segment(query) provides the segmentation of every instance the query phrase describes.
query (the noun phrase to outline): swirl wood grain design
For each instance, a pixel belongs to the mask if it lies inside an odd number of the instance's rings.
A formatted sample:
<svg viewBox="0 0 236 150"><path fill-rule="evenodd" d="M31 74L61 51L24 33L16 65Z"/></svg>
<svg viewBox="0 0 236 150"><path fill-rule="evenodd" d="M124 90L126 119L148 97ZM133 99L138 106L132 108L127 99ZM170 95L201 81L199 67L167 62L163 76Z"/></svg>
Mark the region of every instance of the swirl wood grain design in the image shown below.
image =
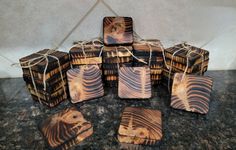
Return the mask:
<svg viewBox="0 0 236 150"><path fill-rule="evenodd" d="M123 112L120 125L118 131L118 138L119 142L124 143L137 144L150 145L154 145L158 143L161 140L162 136L162 125L161 112L157 110L145 109L144 108L126 107Z"/></svg>
<svg viewBox="0 0 236 150"><path fill-rule="evenodd" d="M150 72L150 68L148 67L120 67L119 72L118 91L118 95L120 98L131 99L147 99L151 97L151 85Z"/></svg>
<svg viewBox="0 0 236 150"><path fill-rule="evenodd" d="M101 71L97 65L90 65L86 66L81 66L78 68L68 70L67 75L69 87L70 96L71 98L71 102L74 103L80 102L91 99L100 97L104 95L104 92L103 85L101 77L102 75Z"/></svg>
<svg viewBox="0 0 236 150"><path fill-rule="evenodd" d="M104 44L107 45L122 45L132 44L133 42L133 25L132 18L128 17L105 17L103 20L103 34Z"/></svg>
<svg viewBox="0 0 236 150"><path fill-rule="evenodd" d="M126 48L130 51L128 51L123 47L109 46L104 46L102 57L103 57L103 62L102 66L103 70L104 80L105 85L109 87L117 87L118 83L118 69L117 65L119 62L119 66L132 66L132 62L133 58L130 52L132 53L132 46L126 46ZM117 52L116 50L117 48Z"/></svg>
<svg viewBox="0 0 236 150"><path fill-rule="evenodd" d="M83 116L75 107L71 107L51 116L40 124L39 127L41 131L48 143L51 148L58 149L67 149L73 146L77 145L82 141L88 137L93 134L93 128L90 122L87 121Z"/></svg>
<svg viewBox="0 0 236 150"><path fill-rule="evenodd" d="M172 107L178 109L187 110L185 111L195 112L203 114L205 114L208 112L209 108L210 94L212 89L212 85L213 83L212 78L205 76L190 75L186 75L182 81L181 81L183 73L175 73L172 87L171 106Z"/></svg>

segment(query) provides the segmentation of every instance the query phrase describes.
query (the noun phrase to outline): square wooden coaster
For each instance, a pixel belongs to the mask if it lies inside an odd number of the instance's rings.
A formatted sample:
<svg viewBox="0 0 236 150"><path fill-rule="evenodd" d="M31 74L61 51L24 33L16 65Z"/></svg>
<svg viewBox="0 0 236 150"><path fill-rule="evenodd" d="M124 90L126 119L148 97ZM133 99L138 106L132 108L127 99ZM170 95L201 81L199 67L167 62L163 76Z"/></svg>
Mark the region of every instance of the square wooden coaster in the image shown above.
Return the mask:
<svg viewBox="0 0 236 150"><path fill-rule="evenodd" d="M193 112L204 114L205 114L209 111L210 94L212 90L212 86L213 82L211 77L194 75L185 75L185 76L182 81L182 79L183 73L175 73L172 87L171 106L172 107L176 109L180 109L188 111Z"/></svg>
<svg viewBox="0 0 236 150"><path fill-rule="evenodd" d="M133 43L133 22L131 17L105 17L103 20L103 28L104 44L107 45L128 45Z"/></svg>
<svg viewBox="0 0 236 150"><path fill-rule="evenodd" d="M150 145L154 145L158 143L161 140L162 136L162 125L161 112L157 110L147 109L144 108L126 107L123 112L118 132L118 138L119 142L124 143L137 144Z"/></svg>
<svg viewBox="0 0 236 150"><path fill-rule="evenodd" d="M83 101L92 99L96 98L101 97L104 95L104 91L103 87L102 78L101 80L102 73L98 66L99 65L87 65L89 66L83 65L85 66L81 66L78 68L72 69L67 71L67 74L69 89L71 100L72 103L82 102Z"/></svg>
<svg viewBox="0 0 236 150"><path fill-rule="evenodd" d="M73 146L77 145L86 138L93 134L93 128L90 122L86 120L83 116L75 107L71 107L51 116L42 123L39 127L41 131L48 143L51 148L60 149L67 149Z"/></svg>

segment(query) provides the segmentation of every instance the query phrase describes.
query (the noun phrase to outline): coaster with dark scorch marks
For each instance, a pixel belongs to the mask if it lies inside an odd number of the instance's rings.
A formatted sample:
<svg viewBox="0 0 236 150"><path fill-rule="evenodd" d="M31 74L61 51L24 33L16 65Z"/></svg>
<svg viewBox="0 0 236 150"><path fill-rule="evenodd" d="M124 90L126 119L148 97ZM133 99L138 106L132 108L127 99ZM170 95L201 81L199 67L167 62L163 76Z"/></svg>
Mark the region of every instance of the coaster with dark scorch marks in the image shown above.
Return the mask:
<svg viewBox="0 0 236 150"><path fill-rule="evenodd" d="M131 17L105 17L103 20L103 28L104 44L107 45L125 45L132 44L133 42L133 22Z"/></svg>
<svg viewBox="0 0 236 150"><path fill-rule="evenodd" d="M186 76L182 79L183 74L181 73L175 73L172 87L171 106L172 107L176 109L180 109L192 112L200 113L201 114L205 114L207 113L209 109L210 95L212 89L212 85L213 83L212 78L206 76L188 75L184 75Z"/></svg>
<svg viewBox="0 0 236 150"><path fill-rule="evenodd" d="M101 80L102 73L98 66L99 65L87 65L89 66L83 65L85 66L80 66L79 68L71 69L67 71L67 75L71 100L72 103L82 102L83 101L92 99L100 97L104 95L104 91L103 87L102 78Z"/></svg>
<svg viewBox="0 0 236 150"><path fill-rule="evenodd" d="M162 125L161 112L157 110L148 109L131 107L126 107L123 112L118 132L118 138L119 142L124 143L136 144L149 145L154 145L158 143L161 140L162 136Z"/></svg>
<svg viewBox="0 0 236 150"><path fill-rule="evenodd" d="M39 127L43 135L47 141L50 147L54 149L68 149L73 146L77 145L81 142L88 137L92 135L93 131L93 128L90 122L86 120L83 116L75 107L71 107L51 116L44 121L39 125Z"/></svg>
<svg viewBox="0 0 236 150"><path fill-rule="evenodd" d="M146 99L151 98L152 91L151 90L151 85L150 68L148 67L120 67L119 70L118 90L118 96L123 99Z"/></svg>

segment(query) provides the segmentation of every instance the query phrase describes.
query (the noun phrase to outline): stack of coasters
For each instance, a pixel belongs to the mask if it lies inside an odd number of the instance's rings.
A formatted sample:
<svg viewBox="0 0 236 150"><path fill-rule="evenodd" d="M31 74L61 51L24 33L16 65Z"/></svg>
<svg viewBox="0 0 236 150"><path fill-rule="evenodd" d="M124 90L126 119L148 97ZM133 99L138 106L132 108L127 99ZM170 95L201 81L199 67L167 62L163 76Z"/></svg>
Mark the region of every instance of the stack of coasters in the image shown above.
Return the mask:
<svg viewBox="0 0 236 150"><path fill-rule="evenodd" d="M118 138L119 142L124 143L135 144L150 145L154 145L158 143L161 140L162 136L162 125L161 112L157 110L145 109L144 108L126 107L123 112L118 132Z"/></svg>
<svg viewBox="0 0 236 150"><path fill-rule="evenodd" d="M181 44L165 49L165 54L166 62L169 67L170 68L167 68L165 67L163 71L163 79L164 83L168 80L169 76L169 72L171 67L171 72L170 81L172 82L174 74L175 73L180 73L185 71L186 67L187 67L186 73L189 74L202 75L207 71L209 59L209 51L199 48L183 43L185 44ZM187 65L187 53L191 53L188 57L188 68ZM171 61L172 59L172 63L171 65ZM173 55L174 53L174 57Z"/></svg>
<svg viewBox="0 0 236 150"><path fill-rule="evenodd" d="M106 86L110 86L111 87L116 86L117 88L118 82L118 67L127 66L131 67L133 58L131 54L132 52L132 46L126 46L127 49L126 49L122 46L117 47L115 46L104 46L102 57L103 57L103 66L102 64L104 80Z"/></svg>
<svg viewBox="0 0 236 150"><path fill-rule="evenodd" d="M133 54L140 59L151 64L147 64L149 65L151 70L151 79L152 85L156 85L156 84L160 83L161 78L162 74L163 66L163 55L161 46L162 46L161 42L159 40L153 39L151 40L147 40L134 42L133 45ZM144 66L145 64L135 59L134 58L133 65L134 66Z"/></svg>
<svg viewBox="0 0 236 150"><path fill-rule="evenodd" d="M176 73L174 76L171 99L171 107L178 109L204 114L205 114L209 111L210 94L212 90L212 86L213 82L211 77L204 76L190 75L185 75L183 78L183 73Z"/></svg>
<svg viewBox="0 0 236 150"><path fill-rule="evenodd" d="M54 51L47 49L45 49L38 52L22 58L19 60L22 67L23 73L23 78L26 83L27 87L31 94L33 99L37 101L39 101L46 105L50 107L53 107L63 101L67 99L68 88L67 84L66 71L70 68L70 64L69 57L68 53L58 51Z"/></svg>
<svg viewBox="0 0 236 150"><path fill-rule="evenodd" d="M133 42L133 22L131 17L104 17L103 22L103 34L104 44L108 46L115 45L131 45Z"/></svg>
<svg viewBox="0 0 236 150"><path fill-rule="evenodd" d="M71 107L51 116L44 121L39 125L39 128L51 148L56 149L68 149L79 144L81 142L88 137L92 135L93 131L93 128L90 122L86 120L83 116L75 107Z"/></svg>
<svg viewBox="0 0 236 150"><path fill-rule="evenodd" d="M73 67L74 68L75 68L81 65L89 64L93 65L94 64L98 64L101 69L102 60L101 53L102 44L98 41L94 41L86 42L80 41L76 43L75 44L72 48L71 48L69 52L71 59L71 63ZM82 48L84 48L84 52L83 52ZM83 53L85 52L85 54Z"/></svg>

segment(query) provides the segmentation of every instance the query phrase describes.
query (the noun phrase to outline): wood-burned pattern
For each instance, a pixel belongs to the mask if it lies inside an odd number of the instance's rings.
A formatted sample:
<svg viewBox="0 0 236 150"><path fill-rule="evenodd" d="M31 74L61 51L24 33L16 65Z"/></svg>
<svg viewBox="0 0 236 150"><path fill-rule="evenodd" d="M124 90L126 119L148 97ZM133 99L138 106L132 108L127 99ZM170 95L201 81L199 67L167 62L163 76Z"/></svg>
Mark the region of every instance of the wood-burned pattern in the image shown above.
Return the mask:
<svg viewBox="0 0 236 150"><path fill-rule="evenodd" d="M102 75L101 71L97 65L87 65L89 66L84 65L86 66L81 66L78 68L68 70L67 75L69 87L70 95L72 103L75 103L103 96L104 94L103 84L102 82L101 75Z"/></svg>
<svg viewBox="0 0 236 150"><path fill-rule="evenodd" d="M185 76L182 81L181 81L183 74L181 73L175 73L172 88L171 105L173 108L180 109L188 111L195 112L203 114L205 114L208 112L209 108L210 94L212 89L212 85L213 83L212 78L204 76L190 75L185 75Z"/></svg>
<svg viewBox="0 0 236 150"><path fill-rule="evenodd" d="M73 146L77 145L86 138L93 134L93 128L90 122L87 121L83 116L75 107L71 107L64 110L56 114L55 114L44 121L39 127L51 148L60 149L67 149Z"/></svg>
<svg viewBox="0 0 236 150"><path fill-rule="evenodd" d="M161 140L162 136L162 127L161 112L157 110L145 109L144 108L126 107L122 115L121 121L118 132L118 138L119 142L124 143L137 144L152 145L156 144Z"/></svg>
<svg viewBox="0 0 236 150"><path fill-rule="evenodd" d="M118 94L120 98L135 99L146 99L151 97L151 85L150 72L150 68L146 67L120 67L119 72L118 90Z"/></svg>
<svg viewBox="0 0 236 150"><path fill-rule="evenodd" d="M107 45L113 45L128 44L132 44L133 42L133 25L132 18L130 17L105 17L103 20L103 28L104 44Z"/></svg>

